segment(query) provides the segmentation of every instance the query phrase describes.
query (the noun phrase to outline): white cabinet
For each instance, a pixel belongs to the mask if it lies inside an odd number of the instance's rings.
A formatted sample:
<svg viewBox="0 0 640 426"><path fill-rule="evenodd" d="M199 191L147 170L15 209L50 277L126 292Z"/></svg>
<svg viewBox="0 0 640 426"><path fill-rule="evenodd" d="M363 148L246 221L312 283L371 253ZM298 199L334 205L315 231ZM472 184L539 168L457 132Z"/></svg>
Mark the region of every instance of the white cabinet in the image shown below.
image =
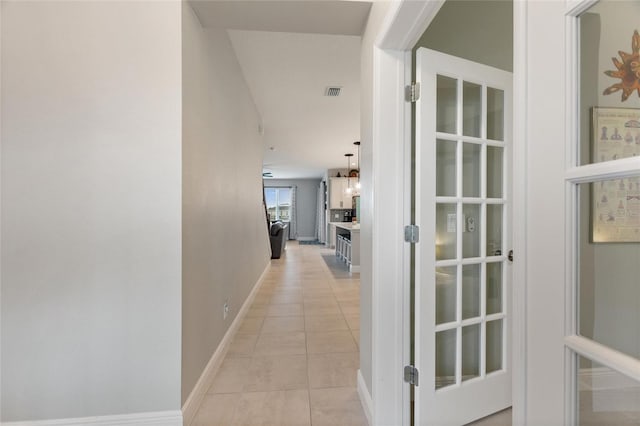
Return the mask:
<svg viewBox="0 0 640 426"><path fill-rule="evenodd" d="M347 193L348 183L348 179L345 177L333 177L329 179L329 209L352 209L352 193Z"/></svg>

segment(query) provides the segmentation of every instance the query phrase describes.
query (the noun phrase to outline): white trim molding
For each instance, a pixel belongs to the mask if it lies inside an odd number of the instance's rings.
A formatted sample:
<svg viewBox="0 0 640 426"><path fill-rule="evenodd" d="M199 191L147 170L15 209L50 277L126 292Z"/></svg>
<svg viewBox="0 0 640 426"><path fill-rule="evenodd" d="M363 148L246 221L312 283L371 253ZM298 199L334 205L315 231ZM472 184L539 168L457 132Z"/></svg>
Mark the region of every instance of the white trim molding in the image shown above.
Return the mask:
<svg viewBox="0 0 640 426"><path fill-rule="evenodd" d="M142 426L148 425L159 426L183 426L183 420L182 411L171 411L155 412L105 416L59 419L31 421L3 422L1 426L71 426L75 425L82 426Z"/></svg>
<svg viewBox="0 0 640 426"><path fill-rule="evenodd" d="M388 19L376 43L382 49L389 49L405 51L410 51L415 46L422 35L445 2L444 0L416 1L405 1L392 3L392 9L388 15Z"/></svg>
<svg viewBox="0 0 640 426"><path fill-rule="evenodd" d="M367 421L370 426L373 425L373 418L372 420L373 412L373 404L372 399L360 370L359 368L357 374L357 390L363 410L367 419Z"/></svg>
<svg viewBox="0 0 640 426"><path fill-rule="evenodd" d="M528 37L527 2L516 1L512 4L514 8L513 23L513 44L514 50L513 67L513 149L512 153L513 174L513 218L518 218L519 226L512 224L512 243L517 261L513 263L512 286L512 403L512 421L514 425L526 424L527 412L526 408L527 358L527 253L527 146L528 122L527 118L528 92L528 73L527 69Z"/></svg>
<svg viewBox="0 0 640 426"><path fill-rule="evenodd" d="M210 359L193 389L186 400L182 408L182 412L184 420L184 426L189 426L193 420L197 411L201 404L203 399L223 361L232 340L243 321L248 311L270 268L271 263L268 263L265 269L257 281L252 290L240 309L236 317L222 339L216 350Z"/></svg>
<svg viewBox="0 0 640 426"><path fill-rule="evenodd" d="M411 106L404 98L404 86L410 83L411 67L411 50L444 2L440 1L418 1L405 0L391 4L381 28L375 38L373 62L373 173L374 195L373 200L372 249L372 408L370 425L408 425L410 421L410 386L401 380L402 369L409 361L409 294L410 290L409 269L410 245L404 242L403 226L409 224L411 207Z"/></svg>
<svg viewBox="0 0 640 426"><path fill-rule="evenodd" d="M374 48L373 165L373 177L375 192L373 204L372 255L372 377L373 425L406 424L409 402L405 397L409 385L403 382L401 376L405 358L409 345L403 330L409 311L404 305L405 295L409 290L409 271L405 269L408 244L404 242L403 228L410 203L410 188L405 187L405 174L410 172L410 163L405 163L405 144L410 144L410 114L406 115L404 98L405 72L405 51L388 51Z"/></svg>

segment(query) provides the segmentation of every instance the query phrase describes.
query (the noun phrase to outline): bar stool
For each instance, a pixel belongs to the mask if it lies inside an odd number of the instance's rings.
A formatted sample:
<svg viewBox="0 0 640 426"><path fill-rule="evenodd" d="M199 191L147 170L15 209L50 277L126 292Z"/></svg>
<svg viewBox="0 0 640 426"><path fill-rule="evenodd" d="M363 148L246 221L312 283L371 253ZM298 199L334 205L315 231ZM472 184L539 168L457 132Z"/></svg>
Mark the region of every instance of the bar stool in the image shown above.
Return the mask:
<svg viewBox="0 0 640 426"><path fill-rule="evenodd" d="M344 243L344 237L341 235L337 235L336 244L336 257L342 258L343 249Z"/></svg>
<svg viewBox="0 0 640 426"><path fill-rule="evenodd" d="M342 260L346 263L348 263L350 258L351 242L349 237L345 236L344 237L344 244Z"/></svg>
<svg viewBox="0 0 640 426"><path fill-rule="evenodd" d="M349 266L351 263L351 246L352 248L351 242L350 240L346 240L345 261Z"/></svg>

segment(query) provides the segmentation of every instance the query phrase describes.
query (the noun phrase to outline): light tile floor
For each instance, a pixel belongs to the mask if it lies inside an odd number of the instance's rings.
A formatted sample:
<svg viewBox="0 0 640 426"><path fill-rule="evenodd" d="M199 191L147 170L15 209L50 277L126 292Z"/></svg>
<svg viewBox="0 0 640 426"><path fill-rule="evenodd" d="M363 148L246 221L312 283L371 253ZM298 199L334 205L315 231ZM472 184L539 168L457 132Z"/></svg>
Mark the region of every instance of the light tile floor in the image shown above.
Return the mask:
<svg viewBox="0 0 640 426"><path fill-rule="evenodd" d="M356 376L359 365L359 274L349 274L337 267L330 268L323 258L331 259L332 251L316 245L301 245L288 241L284 257L272 261L270 270L237 334L231 344L225 359L192 424L197 426L232 425L349 425L358 426L367 424L356 390Z"/></svg>
<svg viewBox="0 0 640 426"><path fill-rule="evenodd" d="M467 426L512 426L512 408L507 409L499 412L492 415L471 423Z"/></svg>

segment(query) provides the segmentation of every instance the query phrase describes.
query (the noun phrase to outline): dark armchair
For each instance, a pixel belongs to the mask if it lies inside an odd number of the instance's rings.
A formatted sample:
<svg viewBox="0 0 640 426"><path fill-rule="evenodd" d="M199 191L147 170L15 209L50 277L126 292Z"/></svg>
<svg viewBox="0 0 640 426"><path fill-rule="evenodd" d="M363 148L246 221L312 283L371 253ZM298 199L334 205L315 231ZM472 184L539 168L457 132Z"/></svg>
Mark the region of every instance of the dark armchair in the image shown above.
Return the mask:
<svg viewBox="0 0 640 426"><path fill-rule="evenodd" d="M270 227L270 241L272 254L271 259L279 259L284 251L286 243L287 230L288 224L281 222L273 222Z"/></svg>

